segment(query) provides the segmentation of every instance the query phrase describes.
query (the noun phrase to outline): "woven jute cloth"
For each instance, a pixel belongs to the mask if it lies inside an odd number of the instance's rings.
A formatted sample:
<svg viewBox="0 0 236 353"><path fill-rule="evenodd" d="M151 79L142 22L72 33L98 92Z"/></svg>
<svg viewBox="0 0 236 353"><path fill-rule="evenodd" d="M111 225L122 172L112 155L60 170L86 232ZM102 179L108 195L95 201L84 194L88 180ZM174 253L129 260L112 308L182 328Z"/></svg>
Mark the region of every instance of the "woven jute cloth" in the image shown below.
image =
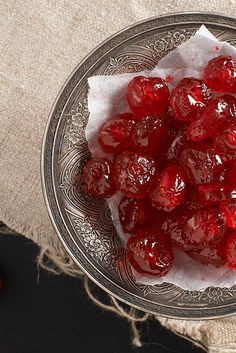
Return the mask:
<svg viewBox="0 0 236 353"><path fill-rule="evenodd" d="M81 0L0 0L0 150L0 220L13 229L31 239L39 245L40 253L39 262L43 263L45 255L50 258L60 271L74 276L80 273L65 253L53 229L47 214L42 194L40 176L40 155L42 139L46 122L53 102L59 90L71 71L85 55L103 40L120 29L142 19L171 12L192 11L210 11L228 15L236 15L236 0L136 0L99 0L95 1ZM162 324L177 333L203 344L211 352L236 352L236 318L218 320L190 322L158 318Z"/></svg>

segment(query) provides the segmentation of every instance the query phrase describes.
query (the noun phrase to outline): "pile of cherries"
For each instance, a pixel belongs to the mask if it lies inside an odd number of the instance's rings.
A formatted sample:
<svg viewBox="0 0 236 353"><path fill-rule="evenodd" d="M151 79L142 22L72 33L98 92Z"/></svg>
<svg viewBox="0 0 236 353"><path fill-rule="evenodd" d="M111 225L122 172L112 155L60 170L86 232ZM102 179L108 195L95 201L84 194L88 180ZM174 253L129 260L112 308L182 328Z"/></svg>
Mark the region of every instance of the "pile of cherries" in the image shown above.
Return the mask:
<svg viewBox="0 0 236 353"><path fill-rule="evenodd" d="M98 143L103 151L113 156L113 160L97 157L90 159L84 169L83 176L89 193L104 198L112 197L117 191L121 191L124 195L119 204L119 212L120 222L125 233L131 234L127 244L127 256L131 265L138 273L148 276L164 276L173 264L174 259L173 248L183 251L192 258L204 264L212 264L216 266L227 264L229 268L236 269L236 98L232 95L236 94L236 65L231 56L219 56L209 61L204 71L202 80L190 77L182 79L170 94L167 82L170 78L149 77L137 76L129 83L126 97L131 111L114 116L103 125L98 136Z"/></svg>

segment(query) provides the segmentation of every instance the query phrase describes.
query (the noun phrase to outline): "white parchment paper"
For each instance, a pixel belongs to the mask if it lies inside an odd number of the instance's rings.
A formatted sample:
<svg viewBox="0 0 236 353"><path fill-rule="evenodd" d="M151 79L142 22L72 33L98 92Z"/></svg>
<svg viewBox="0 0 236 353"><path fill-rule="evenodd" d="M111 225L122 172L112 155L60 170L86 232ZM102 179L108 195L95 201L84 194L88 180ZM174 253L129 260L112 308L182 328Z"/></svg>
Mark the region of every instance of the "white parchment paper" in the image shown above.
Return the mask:
<svg viewBox="0 0 236 353"><path fill-rule="evenodd" d="M88 79L89 87L88 102L88 106L90 114L85 133L89 148L93 156L96 155L111 157L102 152L98 145L97 138L101 126L112 116L117 113L128 112L129 108L125 97L127 85L133 77L141 75L149 77L154 76L165 78L169 75L173 75L173 81L169 85L170 91L183 77L194 77L198 78L202 77L202 73L209 60L220 55L231 55L236 59L236 49L227 43L218 41L207 29L205 26L201 26L194 36L160 60L154 70L130 74L124 74L112 76L95 76ZM217 268L211 265L202 265L188 257L184 252L176 252L174 266L165 277L152 279L135 274L137 281L144 284L159 284L163 282L168 282L187 290L203 290L210 286L225 287L230 287L236 284L236 271L229 270L225 267ZM125 247L129 234L124 233L119 222L117 206L123 194L119 193L108 200L108 204L111 210L112 218L118 234Z"/></svg>

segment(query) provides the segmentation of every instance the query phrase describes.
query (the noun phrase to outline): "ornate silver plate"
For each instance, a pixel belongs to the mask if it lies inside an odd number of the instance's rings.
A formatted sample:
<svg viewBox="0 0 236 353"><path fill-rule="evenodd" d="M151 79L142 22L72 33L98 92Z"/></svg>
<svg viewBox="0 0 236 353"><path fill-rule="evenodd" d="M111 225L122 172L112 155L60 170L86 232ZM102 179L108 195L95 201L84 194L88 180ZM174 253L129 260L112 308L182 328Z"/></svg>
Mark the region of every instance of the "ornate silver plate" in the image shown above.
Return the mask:
<svg viewBox="0 0 236 353"><path fill-rule="evenodd" d="M236 286L230 289L210 288L204 292L192 291L185 291L168 283L156 286L139 285L134 281L123 250L115 231L106 202L99 201L86 194L83 184L80 179L80 174L84 164L89 157L89 153L84 135L84 131L89 114L87 107L87 77L100 74L111 75L154 68L160 58L185 41L198 29L200 25L204 24L220 39L236 45L236 19L213 14L191 13L170 15L150 19L132 26L111 37L94 50L83 62L78 65L68 79L61 91L53 107L47 127L43 144L42 163L43 185L48 209L55 228L68 253L90 278L110 294L131 305L152 313L169 317L182 318L210 318L230 315L236 312Z"/></svg>

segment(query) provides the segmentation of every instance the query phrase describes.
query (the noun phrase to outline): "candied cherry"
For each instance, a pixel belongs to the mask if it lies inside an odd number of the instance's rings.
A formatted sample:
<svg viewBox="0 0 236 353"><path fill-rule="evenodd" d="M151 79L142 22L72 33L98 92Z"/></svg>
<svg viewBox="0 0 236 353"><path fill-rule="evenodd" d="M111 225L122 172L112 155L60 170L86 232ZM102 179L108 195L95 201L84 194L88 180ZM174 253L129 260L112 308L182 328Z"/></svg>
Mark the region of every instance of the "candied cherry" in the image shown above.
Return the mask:
<svg viewBox="0 0 236 353"><path fill-rule="evenodd" d="M130 113L122 113L124 114L119 114L115 116L111 119L106 122L102 127L99 133L98 141L103 151L107 153L119 153L128 148L132 145L131 135L134 129L136 123L134 116Z"/></svg>
<svg viewBox="0 0 236 353"><path fill-rule="evenodd" d="M191 122L188 128L187 133L188 138L194 142L198 142L203 140L211 136L217 132L221 128L223 124L227 123L227 121L231 116L231 112L230 107L226 100L222 97L217 97L219 98L212 99L201 113L197 119Z"/></svg>
<svg viewBox="0 0 236 353"><path fill-rule="evenodd" d="M134 269L140 274L150 276L163 276L169 271L173 264L174 258L173 252L170 246L166 240L164 235L159 231L152 229L144 229L146 230L141 230L134 235L129 238L127 245L127 257L129 262Z"/></svg>
<svg viewBox="0 0 236 353"><path fill-rule="evenodd" d="M178 165L170 165L165 168L162 171L159 178L156 179L153 183L150 191L149 198L150 203L154 208L161 209L168 211L172 210L174 208L180 204L183 200L185 195L185 191L187 179L186 174L182 167Z"/></svg>
<svg viewBox="0 0 236 353"><path fill-rule="evenodd" d="M178 249L186 251L192 249L192 246L189 246L185 241L184 236L184 232L187 221L187 218L183 213L179 212L172 212L166 216L161 225L161 229L164 234L169 238L171 239L171 245Z"/></svg>
<svg viewBox="0 0 236 353"><path fill-rule="evenodd" d="M231 163L235 161L236 159L236 121L232 119L228 122L226 126L217 133L214 139L214 146L217 153L219 154L221 158L224 163Z"/></svg>
<svg viewBox="0 0 236 353"><path fill-rule="evenodd" d="M193 259L205 265L211 264L217 267L220 267L224 265L226 261L226 253L225 255L226 242L227 238L223 239L219 242L220 243L215 244L210 247L206 247L203 249L195 249L187 252L188 255Z"/></svg>
<svg viewBox="0 0 236 353"><path fill-rule="evenodd" d="M231 149L236 150L236 123L232 124L231 124L229 128L223 131L222 135L222 139L224 140L225 145Z"/></svg>
<svg viewBox="0 0 236 353"><path fill-rule="evenodd" d="M116 184L118 189L123 192L126 196L131 197L140 198L144 198L149 190L153 179L156 173L157 169L157 165L154 159L141 153L133 151L125 151L116 157L115 164L115 178Z"/></svg>
<svg viewBox="0 0 236 353"><path fill-rule="evenodd" d="M118 207L119 215L119 219L123 229L125 233L130 233L138 231L139 229L144 227L148 222L150 218L149 206L146 200L141 199L135 199L124 197L123 197Z"/></svg>
<svg viewBox="0 0 236 353"><path fill-rule="evenodd" d="M223 172L223 165L220 156L216 154L214 150L207 145L202 143L196 144L189 144L184 147L181 152L180 158L180 162L187 174L190 182L193 184L204 184L209 183L218 182Z"/></svg>
<svg viewBox="0 0 236 353"><path fill-rule="evenodd" d="M236 117L236 98L233 96L229 94L226 94L221 97L228 103L228 104L230 108L230 114L232 118Z"/></svg>
<svg viewBox="0 0 236 353"><path fill-rule="evenodd" d="M229 176L228 178L231 185L236 186L236 163L235 161L231 168L229 172Z"/></svg>
<svg viewBox="0 0 236 353"><path fill-rule="evenodd" d="M137 76L131 80L128 86L127 93L127 99L129 106L131 110L138 120L142 119L146 115L158 116L159 117L165 114L168 108L169 100L169 95L170 95L168 86L165 80L161 78L157 77L151 77Z"/></svg>
<svg viewBox="0 0 236 353"><path fill-rule="evenodd" d="M236 91L236 68L234 60L231 56L222 56L224 55L211 59L204 70L204 74L203 78L206 83L212 90L216 92L220 92L235 93Z"/></svg>
<svg viewBox="0 0 236 353"><path fill-rule="evenodd" d="M202 203L202 202L199 196L198 188L192 185L187 185L185 196L185 198L181 204L178 208L178 211L182 213L182 215L188 218L188 219L192 217L194 213L204 207L206 206Z"/></svg>
<svg viewBox="0 0 236 353"><path fill-rule="evenodd" d="M235 232L227 239L226 246L226 260L229 267L233 269L236 269L236 232Z"/></svg>
<svg viewBox="0 0 236 353"><path fill-rule="evenodd" d="M104 158L95 157L90 159L83 169L83 175L85 184L88 192L96 196L107 198L105 197L111 197L116 191L114 179L114 168L113 164L109 159Z"/></svg>
<svg viewBox="0 0 236 353"><path fill-rule="evenodd" d="M209 202L218 202L228 200L236 199L236 187L231 186L218 183L219 184L210 184L200 185L199 188L199 192L201 199L201 200Z"/></svg>
<svg viewBox="0 0 236 353"><path fill-rule="evenodd" d="M140 151L146 154L154 156L157 152L160 146L161 140L164 134L164 129L162 120L158 118L151 116L146 116L141 120L137 123L132 135L135 150Z"/></svg>
<svg viewBox="0 0 236 353"><path fill-rule="evenodd" d="M179 83L174 89L171 95L170 100L170 106L175 116L178 120L185 121L190 121L196 118L201 111L212 97L211 91L206 85L203 81L195 78L185 78L179 82Z"/></svg>
<svg viewBox="0 0 236 353"><path fill-rule="evenodd" d="M167 161L168 163L168 154L169 148L172 143L176 137L179 130L182 124L177 120L174 117L172 112L168 110L168 112L163 120L164 130L164 134L158 151L157 156L158 161L165 165Z"/></svg>
<svg viewBox="0 0 236 353"><path fill-rule="evenodd" d="M187 138L186 133L187 129L186 126L182 126L178 132L175 138L170 146L168 150L168 155L167 153L168 160L172 161L178 161L179 158L181 153L182 148L187 144Z"/></svg>
<svg viewBox="0 0 236 353"><path fill-rule="evenodd" d="M228 227L233 229L236 230L236 200L232 200L230 201L224 201L220 203L220 209L223 217Z"/></svg>
<svg viewBox="0 0 236 353"><path fill-rule="evenodd" d="M231 185L229 174L230 176L230 165L224 164L223 170L221 174L219 182L222 184L224 183L226 185L232 186L232 183Z"/></svg>
<svg viewBox="0 0 236 353"><path fill-rule="evenodd" d="M185 242L190 245L194 248L203 248L208 246L219 240L223 236L225 228L224 222L219 211L217 207L207 207L197 211L187 222L184 233Z"/></svg>

